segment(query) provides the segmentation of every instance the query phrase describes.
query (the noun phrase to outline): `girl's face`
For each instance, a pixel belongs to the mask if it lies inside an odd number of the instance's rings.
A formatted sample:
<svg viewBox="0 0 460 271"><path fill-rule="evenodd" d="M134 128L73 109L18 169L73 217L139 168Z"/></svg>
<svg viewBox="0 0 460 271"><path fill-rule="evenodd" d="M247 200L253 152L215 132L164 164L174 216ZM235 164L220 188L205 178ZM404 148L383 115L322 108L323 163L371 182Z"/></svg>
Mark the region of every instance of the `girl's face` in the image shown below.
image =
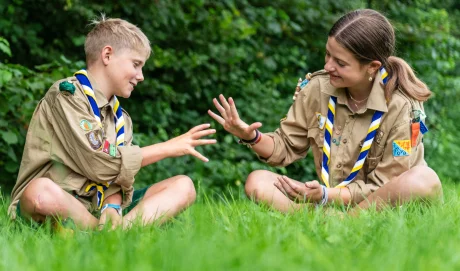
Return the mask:
<svg viewBox="0 0 460 271"><path fill-rule="evenodd" d="M324 69L329 73L331 85L337 88L347 88L350 90L356 89L358 90L366 88L370 85L369 78L371 75L374 79L376 69L371 67L373 62L370 64L360 64L359 62L350 51L345 48L336 41L334 37L329 37L326 46L325 64Z"/></svg>

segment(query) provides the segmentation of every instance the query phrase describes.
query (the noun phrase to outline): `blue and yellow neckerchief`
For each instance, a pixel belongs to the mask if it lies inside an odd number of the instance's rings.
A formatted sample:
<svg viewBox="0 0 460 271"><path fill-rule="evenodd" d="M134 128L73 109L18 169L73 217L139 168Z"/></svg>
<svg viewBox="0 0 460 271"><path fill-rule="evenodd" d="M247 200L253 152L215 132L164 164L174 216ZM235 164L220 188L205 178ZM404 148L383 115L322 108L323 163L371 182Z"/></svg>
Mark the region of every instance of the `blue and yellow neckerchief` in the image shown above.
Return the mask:
<svg viewBox="0 0 460 271"><path fill-rule="evenodd" d="M102 126L100 111L98 107L95 94L93 90L90 82L87 76L87 71L83 69L76 72L74 75L82 86L87 97L93 112L95 118L100 128L103 129L103 124ZM116 126L116 132L117 136L116 141L116 146L124 146L124 121L121 107L119 102L116 96L114 94L112 101L112 107L114 115L114 119ZM85 193L96 189L97 201L97 208L101 209L104 199L104 191L108 189L111 182L100 184L93 182L86 186Z"/></svg>
<svg viewBox="0 0 460 271"><path fill-rule="evenodd" d="M349 176L342 182L335 187L344 187L350 183L357 175L359 171L362 167L367 156L370 148L372 144L378 128L379 128L383 113L384 112L379 111L375 111L366 137L357 160L352 169ZM330 148L336 107L337 97L331 96L329 100L328 107L328 111L324 141L323 148L323 159L322 164L321 177L326 186L330 188L329 179L329 172ZM384 68L385 67L380 67L381 78L384 84L386 84L388 79L388 74Z"/></svg>
<svg viewBox="0 0 460 271"><path fill-rule="evenodd" d="M95 118L100 128L103 129L101 121L100 111L98 107L95 94L93 90L90 82L87 76L87 71L83 69L84 70L77 71L74 75L81 84L88 99L93 112ZM121 107L119 102L116 96L114 94L112 101L112 107L114 115L114 119L116 126L116 132L117 136L116 141L116 146L124 146L124 121Z"/></svg>

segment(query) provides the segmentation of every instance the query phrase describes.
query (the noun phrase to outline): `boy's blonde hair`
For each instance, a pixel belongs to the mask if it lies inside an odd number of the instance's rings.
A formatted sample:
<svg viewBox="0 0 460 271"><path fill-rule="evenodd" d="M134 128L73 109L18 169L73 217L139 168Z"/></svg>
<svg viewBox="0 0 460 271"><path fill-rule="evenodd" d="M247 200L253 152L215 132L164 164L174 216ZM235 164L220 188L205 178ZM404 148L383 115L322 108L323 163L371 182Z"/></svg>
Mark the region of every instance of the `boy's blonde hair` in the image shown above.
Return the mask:
<svg viewBox="0 0 460 271"><path fill-rule="evenodd" d="M100 19L92 21L91 25L95 27L87 34L85 42L85 46L86 62L88 66L97 60L103 48L108 45L112 46L116 52L126 49L134 50L140 53L145 53L147 58L150 56L151 51L150 42L144 33L136 26L122 19L114 19L106 18L104 14L102 14Z"/></svg>

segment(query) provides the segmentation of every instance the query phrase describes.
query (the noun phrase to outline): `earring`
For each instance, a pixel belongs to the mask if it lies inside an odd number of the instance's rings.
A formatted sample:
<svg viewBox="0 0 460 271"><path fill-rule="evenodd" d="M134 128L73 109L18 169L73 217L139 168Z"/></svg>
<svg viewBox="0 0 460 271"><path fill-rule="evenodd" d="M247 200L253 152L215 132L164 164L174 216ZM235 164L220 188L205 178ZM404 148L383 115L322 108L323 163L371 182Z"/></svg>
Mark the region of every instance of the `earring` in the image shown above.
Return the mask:
<svg viewBox="0 0 460 271"><path fill-rule="evenodd" d="M371 81L373 80L372 76L370 76L368 80Z"/></svg>

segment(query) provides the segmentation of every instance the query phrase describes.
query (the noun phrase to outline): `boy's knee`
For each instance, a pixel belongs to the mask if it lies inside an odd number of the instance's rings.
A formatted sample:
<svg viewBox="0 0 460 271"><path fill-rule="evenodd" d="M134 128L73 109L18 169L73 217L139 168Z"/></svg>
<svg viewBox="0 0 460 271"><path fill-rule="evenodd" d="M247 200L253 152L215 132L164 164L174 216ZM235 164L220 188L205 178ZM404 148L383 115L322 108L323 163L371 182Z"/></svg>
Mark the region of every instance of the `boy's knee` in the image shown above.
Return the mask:
<svg viewBox="0 0 460 271"><path fill-rule="evenodd" d="M178 177L177 175L177 180L175 181L176 191L181 191L181 192L184 196L185 204L188 205L194 202L196 198L196 192L194 184L191 178L185 175L179 175Z"/></svg>
<svg viewBox="0 0 460 271"><path fill-rule="evenodd" d="M26 188L23 193L20 199L21 208L28 213L40 213L44 207L44 204L52 198L57 199L63 190L51 180L48 178L38 178L33 180Z"/></svg>

